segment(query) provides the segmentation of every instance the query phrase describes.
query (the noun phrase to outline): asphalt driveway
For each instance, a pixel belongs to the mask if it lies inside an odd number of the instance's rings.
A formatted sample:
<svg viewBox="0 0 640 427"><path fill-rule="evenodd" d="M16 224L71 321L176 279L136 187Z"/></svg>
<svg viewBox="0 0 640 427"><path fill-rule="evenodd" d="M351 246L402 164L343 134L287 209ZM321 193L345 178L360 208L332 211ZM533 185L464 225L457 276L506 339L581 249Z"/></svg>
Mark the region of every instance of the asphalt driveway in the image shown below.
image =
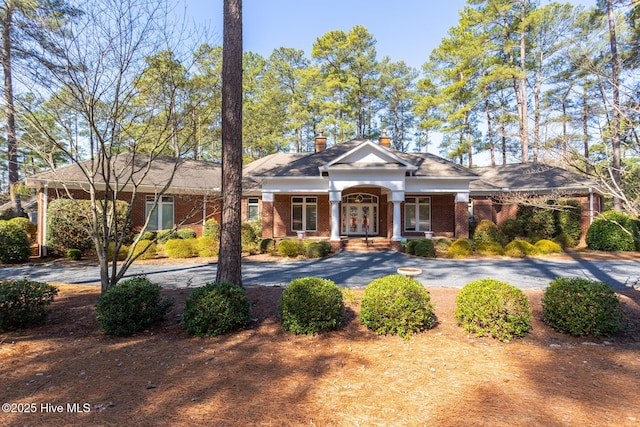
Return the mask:
<svg viewBox="0 0 640 427"><path fill-rule="evenodd" d="M608 283L618 291L640 286L640 260L596 260L543 258L517 259L463 259L459 260L418 258L391 251L360 253L343 252L323 259L313 260L269 262L243 262L243 284L248 285L283 286L298 277L319 276L332 280L342 287L365 287L372 279L395 273L398 267L419 267L423 273L414 277L427 287L451 287L460 288L470 281L489 277L507 282L522 289L543 289L556 277L580 277L599 280ZM0 267L0 280L27 278L44 282L90 285L99 285L99 269L93 265L53 262ZM135 264L127 271L127 277L144 274L151 280L168 288L197 287L215 279L217 264L176 263L172 264Z"/></svg>

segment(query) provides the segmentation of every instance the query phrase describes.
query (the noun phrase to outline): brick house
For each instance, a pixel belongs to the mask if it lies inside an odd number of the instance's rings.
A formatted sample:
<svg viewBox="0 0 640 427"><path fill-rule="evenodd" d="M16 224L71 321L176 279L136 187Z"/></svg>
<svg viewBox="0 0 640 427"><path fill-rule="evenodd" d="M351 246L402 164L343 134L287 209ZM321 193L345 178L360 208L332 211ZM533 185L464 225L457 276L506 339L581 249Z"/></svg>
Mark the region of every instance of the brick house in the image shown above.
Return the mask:
<svg viewBox="0 0 640 427"><path fill-rule="evenodd" d="M390 148L390 138L384 134L377 143L366 140L353 140L327 148L326 138L321 134L315 138L315 151L311 153L276 153L254 161L243 168L242 221L261 221L263 238L303 237L329 240L335 250L353 241L369 240L383 242L383 246L399 250L403 240L431 235L455 238L469 237L469 218L490 219L499 224L506 219L515 217L516 205L504 201L503 194L548 195L563 193L580 200L583 205L583 230L587 229L593 218L602 209L602 197L594 183L564 169L533 163L468 169L429 153L402 153ZM181 159L170 186L158 203L157 213L152 215L150 230L168 229L178 224L194 228L200 236L203 222L212 215L219 220L219 204L221 169L219 164ZM26 180L27 186L38 189L39 243L44 246L47 202L53 197L65 197L67 190L77 197L87 197L86 179L77 164L32 176ZM149 212L160 188L167 184L167 178L175 166L175 159L156 159L147 175L136 186L138 194L134 201L133 216L134 227L140 228ZM121 189L123 199L130 198L131 194L124 183ZM137 169L149 166L139 155Z"/></svg>

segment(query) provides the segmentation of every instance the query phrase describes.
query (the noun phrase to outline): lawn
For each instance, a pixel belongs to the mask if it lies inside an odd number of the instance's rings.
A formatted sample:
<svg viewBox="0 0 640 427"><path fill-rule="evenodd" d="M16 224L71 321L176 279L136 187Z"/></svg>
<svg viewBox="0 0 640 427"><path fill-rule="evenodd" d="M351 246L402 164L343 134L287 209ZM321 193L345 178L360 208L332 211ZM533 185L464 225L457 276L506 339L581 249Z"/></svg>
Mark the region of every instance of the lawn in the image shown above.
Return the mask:
<svg viewBox="0 0 640 427"><path fill-rule="evenodd" d="M0 425L100 425L173 426L178 425L241 426L346 426L487 425L491 426L640 425L640 411L637 401L640 384L640 292L631 289L622 297L631 325L625 333L604 339L570 337L554 332L541 322L540 291L526 291L534 312L533 330L524 338L508 343L468 335L454 323L456 288L429 288L439 322L435 328L406 340L393 336L378 336L360 325L358 317L361 290L346 291L346 317L340 330L311 337L293 335L282 330L276 311L282 287L247 287L252 306L252 323L247 329L228 335L204 339L188 337L179 322L186 290L165 291L177 299L166 321L156 327L127 339L103 335L94 319L98 288L62 285L53 306L47 324L33 329L0 334L0 394L2 402L16 403L12 409L35 409L35 413L7 412L0 414Z"/></svg>

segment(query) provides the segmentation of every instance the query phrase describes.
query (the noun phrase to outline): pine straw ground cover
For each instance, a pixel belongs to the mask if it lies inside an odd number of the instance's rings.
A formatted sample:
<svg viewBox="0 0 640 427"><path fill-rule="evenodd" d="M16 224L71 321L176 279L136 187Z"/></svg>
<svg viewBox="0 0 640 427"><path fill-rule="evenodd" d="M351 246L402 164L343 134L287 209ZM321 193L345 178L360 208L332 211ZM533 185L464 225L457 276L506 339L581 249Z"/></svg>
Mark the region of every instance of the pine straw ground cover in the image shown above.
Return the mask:
<svg viewBox="0 0 640 427"><path fill-rule="evenodd" d="M533 331L525 338L508 343L468 336L454 323L456 289L429 288L437 315L437 327L407 340L392 336L379 337L358 323L360 290L346 293L347 312L341 330L310 337L284 333L277 317L277 303L283 288L249 287L247 291L252 304L252 326L233 334L205 339L189 337L178 323L187 290L166 291L177 299L168 319L159 326L129 338L112 338L100 332L94 316L98 288L61 285L47 324L34 329L0 334L0 401L18 404L34 404L35 413L0 413L0 426L88 425L105 426L176 426L180 425L233 426L447 426L476 425L499 426L619 426L640 425L638 394L640 387L640 292L633 290L621 297L630 318L630 328L623 334L605 339L575 338L555 333L541 322L541 291L527 291L534 313ZM76 403L81 413L70 412L67 405Z"/></svg>

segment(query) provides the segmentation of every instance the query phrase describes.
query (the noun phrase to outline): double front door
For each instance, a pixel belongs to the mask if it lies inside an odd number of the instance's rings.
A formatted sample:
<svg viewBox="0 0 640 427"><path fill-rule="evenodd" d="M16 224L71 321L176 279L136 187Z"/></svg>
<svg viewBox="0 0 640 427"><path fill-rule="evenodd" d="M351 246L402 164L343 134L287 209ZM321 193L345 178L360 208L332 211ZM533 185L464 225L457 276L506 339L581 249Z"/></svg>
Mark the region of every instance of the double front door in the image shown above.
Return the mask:
<svg viewBox="0 0 640 427"><path fill-rule="evenodd" d="M342 229L341 231L343 235L378 235L378 203L372 203L374 197L376 202L378 197L367 195L351 195L343 197L342 212Z"/></svg>

